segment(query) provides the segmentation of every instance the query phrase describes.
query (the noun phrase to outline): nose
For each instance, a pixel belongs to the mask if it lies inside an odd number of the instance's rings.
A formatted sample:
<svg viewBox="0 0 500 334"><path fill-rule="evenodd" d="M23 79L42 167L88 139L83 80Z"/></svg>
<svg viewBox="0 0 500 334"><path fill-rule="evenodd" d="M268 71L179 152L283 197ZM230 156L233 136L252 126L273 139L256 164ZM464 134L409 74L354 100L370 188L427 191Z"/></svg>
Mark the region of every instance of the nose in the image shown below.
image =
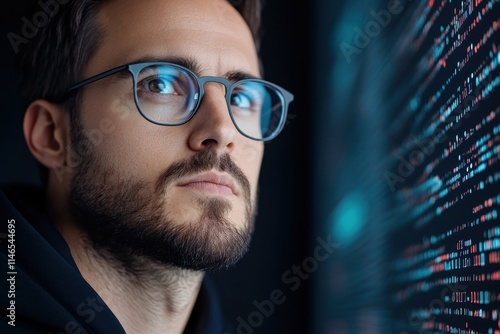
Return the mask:
<svg viewBox="0 0 500 334"><path fill-rule="evenodd" d="M219 83L213 82L207 82L204 87L205 92L198 110L192 120L188 124L191 126L188 140L188 144L193 151L201 151L214 148L222 153L229 153L234 150L235 140L239 134L233 123L229 113L225 95L225 86Z"/></svg>

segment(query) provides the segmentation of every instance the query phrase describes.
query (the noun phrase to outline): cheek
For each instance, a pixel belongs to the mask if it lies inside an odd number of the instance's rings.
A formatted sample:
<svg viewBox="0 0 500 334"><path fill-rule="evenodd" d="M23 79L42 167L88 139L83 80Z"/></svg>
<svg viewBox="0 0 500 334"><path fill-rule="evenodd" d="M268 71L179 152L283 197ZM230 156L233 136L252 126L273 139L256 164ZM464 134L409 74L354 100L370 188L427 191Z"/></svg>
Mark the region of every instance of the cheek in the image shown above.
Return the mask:
<svg viewBox="0 0 500 334"><path fill-rule="evenodd" d="M82 121L84 134L91 144L93 149L101 158L107 166L120 175L124 179L141 179L151 181L167 168L171 162L182 157L182 152L180 148L182 135L180 127L168 128L156 125L144 119L136 109L134 102L126 102L122 99L115 99L102 104L92 103L88 104Z"/></svg>
<svg viewBox="0 0 500 334"><path fill-rule="evenodd" d="M105 148L114 164L116 168L131 176L148 180L152 180L168 168L173 163L183 158L183 152L180 145L182 141L176 135L168 136L163 133L165 128L152 124L146 124L125 126L109 136L109 144ZM178 140L173 140L176 136Z"/></svg>
<svg viewBox="0 0 500 334"><path fill-rule="evenodd" d="M257 186L264 150L263 142L247 142L241 145L241 149L236 153L235 161L242 170L249 180L252 187L252 191L254 194Z"/></svg>

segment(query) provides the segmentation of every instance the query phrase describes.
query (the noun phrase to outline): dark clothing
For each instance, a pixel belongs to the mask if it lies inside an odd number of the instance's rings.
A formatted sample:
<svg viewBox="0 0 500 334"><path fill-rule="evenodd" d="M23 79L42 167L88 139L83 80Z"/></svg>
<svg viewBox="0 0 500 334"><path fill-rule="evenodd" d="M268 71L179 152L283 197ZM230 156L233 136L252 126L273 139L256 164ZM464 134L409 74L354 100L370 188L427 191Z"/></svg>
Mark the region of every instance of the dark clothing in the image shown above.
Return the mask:
<svg viewBox="0 0 500 334"><path fill-rule="evenodd" d="M0 192L0 216L2 227L0 231L0 262L7 273L7 277L1 280L1 298L2 320L0 324L0 333L44 333L49 334L106 333L118 334L125 333L118 320L80 273L62 236L52 224L44 209L44 196L40 190L24 187L9 187ZM213 286L205 278L185 333L220 334L224 332L222 315ZM9 309L15 307L15 312Z"/></svg>

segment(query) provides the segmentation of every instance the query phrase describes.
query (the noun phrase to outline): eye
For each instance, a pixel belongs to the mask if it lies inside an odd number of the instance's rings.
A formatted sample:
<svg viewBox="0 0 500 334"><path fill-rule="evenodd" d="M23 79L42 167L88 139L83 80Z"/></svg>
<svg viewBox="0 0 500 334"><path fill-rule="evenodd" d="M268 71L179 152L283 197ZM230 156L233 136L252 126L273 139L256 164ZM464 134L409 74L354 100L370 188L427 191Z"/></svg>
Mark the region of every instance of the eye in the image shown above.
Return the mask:
<svg viewBox="0 0 500 334"><path fill-rule="evenodd" d="M172 80L168 79L169 78L155 77L151 77L146 79L143 81L143 87L144 87L146 91L159 94L169 94L178 95L178 93L175 89Z"/></svg>
<svg viewBox="0 0 500 334"><path fill-rule="evenodd" d="M243 92L236 92L232 94L231 99L231 105L232 105L238 108L244 109L248 109L252 108L253 103L252 102L252 98Z"/></svg>

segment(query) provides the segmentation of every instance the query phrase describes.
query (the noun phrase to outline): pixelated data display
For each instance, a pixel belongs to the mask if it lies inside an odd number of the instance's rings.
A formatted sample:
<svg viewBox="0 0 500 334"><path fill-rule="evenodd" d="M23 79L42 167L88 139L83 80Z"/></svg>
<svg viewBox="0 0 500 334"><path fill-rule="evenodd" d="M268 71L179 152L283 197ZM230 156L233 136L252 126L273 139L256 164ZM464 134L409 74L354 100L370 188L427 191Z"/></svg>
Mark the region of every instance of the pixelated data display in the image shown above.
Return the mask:
<svg viewBox="0 0 500 334"><path fill-rule="evenodd" d="M412 9L406 13L406 31L393 38L398 48L394 58L395 77L391 86L396 92L404 82L404 92L392 110L395 128L400 129L390 134L401 144L392 148L397 160L392 173L386 177L393 188L401 219L392 236L390 269L391 275L390 296L392 308L393 325L396 333L469 333L500 334L500 106L499 47L500 1L429 1L412 3Z"/></svg>

